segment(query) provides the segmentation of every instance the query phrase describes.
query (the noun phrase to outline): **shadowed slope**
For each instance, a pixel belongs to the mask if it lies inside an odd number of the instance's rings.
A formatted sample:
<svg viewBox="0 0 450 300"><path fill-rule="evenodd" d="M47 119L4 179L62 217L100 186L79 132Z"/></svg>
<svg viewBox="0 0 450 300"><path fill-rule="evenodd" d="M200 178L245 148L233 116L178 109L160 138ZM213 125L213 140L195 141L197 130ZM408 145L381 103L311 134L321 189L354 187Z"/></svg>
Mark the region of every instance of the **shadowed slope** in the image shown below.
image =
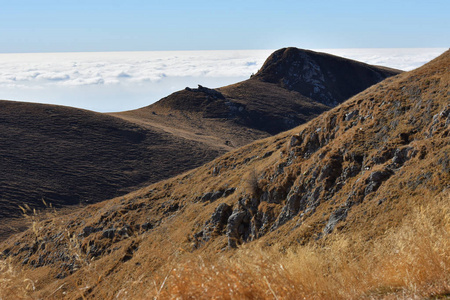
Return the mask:
<svg viewBox="0 0 450 300"><path fill-rule="evenodd" d="M221 149L209 147L168 134L160 130L149 127L140 127L135 124L107 115L66 107L6 101L0 101L0 145L1 168L3 171L0 175L0 219L20 215L19 205L23 206L28 205L32 208L43 207L42 199L56 206L80 204L103 200L126 193L142 185L164 179L199 165L223 152Z"/></svg>

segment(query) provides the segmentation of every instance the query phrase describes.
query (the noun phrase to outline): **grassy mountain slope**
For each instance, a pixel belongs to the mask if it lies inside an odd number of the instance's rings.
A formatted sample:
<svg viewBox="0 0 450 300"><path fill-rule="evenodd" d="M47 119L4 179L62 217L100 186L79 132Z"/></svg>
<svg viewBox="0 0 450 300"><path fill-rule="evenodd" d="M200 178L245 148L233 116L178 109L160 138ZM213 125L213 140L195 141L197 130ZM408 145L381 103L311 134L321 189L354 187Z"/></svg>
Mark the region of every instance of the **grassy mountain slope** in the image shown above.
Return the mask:
<svg viewBox="0 0 450 300"><path fill-rule="evenodd" d="M444 296L450 292L448 236L450 231L448 192L450 177L450 56L448 52L419 69L384 80L304 125L234 150L196 169L121 197L86 207L72 214L38 223L30 230L2 244L2 258L14 270L22 269L13 281L4 281L4 294L22 286L24 293L39 297L93 298L118 297L169 297L275 298L364 298ZM33 291L26 291L20 278L27 278L33 282Z"/></svg>

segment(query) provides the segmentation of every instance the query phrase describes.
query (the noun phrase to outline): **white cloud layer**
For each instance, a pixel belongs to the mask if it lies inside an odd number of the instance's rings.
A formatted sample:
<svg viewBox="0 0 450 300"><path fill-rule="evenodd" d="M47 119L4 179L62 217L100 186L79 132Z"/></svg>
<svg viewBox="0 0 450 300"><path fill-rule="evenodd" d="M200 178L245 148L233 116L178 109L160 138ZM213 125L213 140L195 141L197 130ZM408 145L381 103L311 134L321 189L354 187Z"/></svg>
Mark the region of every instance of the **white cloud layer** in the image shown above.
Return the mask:
<svg viewBox="0 0 450 300"><path fill-rule="evenodd" d="M186 51L164 52L121 52L93 53L50 53L28 54L0 54L0 99L18 100L66 105L104 112L109 111L119 111L137 108L148 105L173 92L188 86L194 87L199 84L211 87L219 87L245 79L258 70L273 50L238 50L236 51ZM416 49L323 49L317 50L373 64L406 70L410 70L420 66L441 54L448 49L440 48Z"/></svg>

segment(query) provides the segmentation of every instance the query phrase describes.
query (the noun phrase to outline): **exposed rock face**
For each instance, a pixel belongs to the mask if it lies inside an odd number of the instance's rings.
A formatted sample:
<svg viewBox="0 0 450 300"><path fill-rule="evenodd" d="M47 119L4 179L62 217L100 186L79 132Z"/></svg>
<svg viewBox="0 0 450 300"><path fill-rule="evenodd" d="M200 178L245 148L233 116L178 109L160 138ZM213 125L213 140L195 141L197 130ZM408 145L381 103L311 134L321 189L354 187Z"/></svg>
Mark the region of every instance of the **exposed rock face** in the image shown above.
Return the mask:
<svg viewBox="0 0 450 300"><path fill-rule="evenodd" d="M209 97L211 97L215 99L224 99L224 96L218 91L214 89L206 88L208 87L203 87L202 85L198 85L198 87L197 89L193 89L188 87L185 88L186 91L197 92L201 92L208 96Z"/></svg>
<svg viewBox="0 0 450 300"><path fill-rule="evenodd" d="M437 114L431 116L416 105L415 109L400 109L400 105L411 107L408 102L417 98L405 100L404 104L399 104L398 100L391 102L390 108L384 107L387 116L378 110L378 115L373 115L375 107L387 106L383 92L378 100L357 100L314 121L306 128L288 139L285 157L272 171L264 173L259 179L271 183L277 178L285 178L281 180L289 183L277 194L282 197L272 197L270 183L258 197L241 197L228 221L227 234L229 247L237 247L240 243L258 238L267 233L267 223L262 225L261 216L267 217L261 207L271 202L280 204L282 208L277 217L270 220L270 232L275 230L294 218L301 220L314 213L318 206L332 199L339 200L336 196L345 197L343 202L332 211L319 237L329 234L333 231L338 223L344 221L353 207L375 197L379 188L393 177L403 173L401 168L411 160L422 160L426 154L416 141L423 138L428 139L437 135L441 138L449 137L448 119L450 115L449 105L445 105ZM389 133L388 130L396 129L400 123L413 122L426 125L428 119L429 126L404 127L397 133ZM414 189L425 181L430 180L431 174L417 177L417 183L409 186ZM450 170L446 152L438 162L444 170ZM301 162L301 172L291 165ZM378 199L378 205L384 204L386 197ZM308 59L305 53L299 53L300 58ZM282 64L275 64L274 68L282 68ZM284 53L277 53L272 60L278 61L276 56ZM340 194L344 186L348 192ZM384 134L383 138L378 138L380 131ZM373 140L365 135L378 137ZM418 132L425 132L423 136ZM272 70L271 74L277 73Z"/></svg>
<svg viewBox="0 0 450 300"><path fill-rule="evenodd" d="M323 231L324 234L328 234L331 233L334 228L337 224L339 222L343 220L344 220L347 215L348 211L348 207L341 207L334 211L333 212L330 217L328 222L325 227Z"/></svg>
<svg viewBox="0 0 450 300"><path fill-rule="evenodd" d="M398 74L398 70L383 69L327 54L294 48L283 48L273 53L254 77L264 81L274 83L282 87L299 92L304 95L314 100L329 106L333 107L355 94L384 79L390 76Z"/></svg>
<svg viewBox="0 0 450 300"><path fill-rule="evenodd" d="M450 104L446 106L448 107L443 108L439 113L433 116L433 121L427 133L426 132L426 137L432 137L434 133L440 129L447 128L450 126Z"/></svg>
<svg viewBox="0 0 450 300"><path fill-rule="evenodd" d="M200 196L200 201L204 202L208 201L213 202L220 198L225 197L227 197L235 192L236 188L228 188L226 189L220 190L204 193L201 198Z"/></svg>
<svg viewBox="0 0 450 300"><path fill-rule="evenodd" d="M235 210L232 215L228 218L227 223L227 229L226 233L228 240L228 247L234 248L243 241L240 239L246 234L245 229L247 223L248 226L249 218L247 210Z"/></svg>
<svg viewBox="0 0 450 300"><path fill-rule="evenodd" d="M232 212L232 207L225 203L221 203L215 210L210 219L206 221L204 226L202 230L195 234L194 248L198 248L202 243L207 242L215 235L223 234L222 232L226 226Z"/></svg>

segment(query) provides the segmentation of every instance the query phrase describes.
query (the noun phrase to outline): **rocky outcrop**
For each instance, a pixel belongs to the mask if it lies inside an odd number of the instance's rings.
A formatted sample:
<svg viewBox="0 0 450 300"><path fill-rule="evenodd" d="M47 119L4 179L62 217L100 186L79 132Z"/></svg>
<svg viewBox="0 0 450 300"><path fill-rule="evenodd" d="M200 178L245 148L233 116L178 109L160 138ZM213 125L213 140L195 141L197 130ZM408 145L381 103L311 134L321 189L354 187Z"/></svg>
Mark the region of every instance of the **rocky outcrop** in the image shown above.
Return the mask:
<svg viewBox="0 0 450 300"><path fill-rule="evenodd" d="M327 54L294 48L283 48L273 53L266 61L263 66L253 78L276 84L288 89L296 91L314 100L329 106L333 107L355 94L388 77L399 73L399 71L385 68L380 68Z"/></svg>
<svg viewBox="0 0 450 300"><path fill-rule="evenodd" d="M217 90L208 88L201 85L198 85L198 89L186 87L185 89L186 91L195 92L200 92L211 98L216 99L224 99L225 97L218 91Z"/></svg>
<svg viewBox="0 0 450 300"><path fill-rule="evenodd" d="M232 194L236 191L236 188L226 188L228 189L223 189L215 191L213 191L205 193L200 197L198 197L198 200L202 201L200 202L205 202L210 201L208 202L213 202L223 197L227 197Z"/></svg>
<svg viewBox="0 0 450 300"><path fill-rule="evenodd" d="M225 203L221 203L215 210L210 219L206 221L204 225L202 230L194 235L194 248L198 248L202 244L209 241L214 235L218 235L222 234L224 229L227 225L229 219L232 214L232 207Z"/></svg>
<svg viewBox="0 0 450 300"><path fill-rule="evenodd" d="M380 189L388 188L390 180L404 174L403 168L412 160L416 162L425 158L427 152L418 140L427 139L438 136L443 142L449 133L447 122L450 115L448 105L439 108L439 113L429 116L429 112L422 112L416 104L417 110L410 109L414 104L403 103L391 94L385 94L381 84L370 92L377 96L368 97L364 94L322 116L288 137L285 146L281 149L280 158L272 167L264 170L257 177L260 192L241 196L227 222L226 234L229 248L236 247L245 242L259 238L295 219L295 227L300 225L308 218L313 215L320 205L325 204L330 207L330 212L324 214L320 233L315 238L326 236L335 230L340 222L344 222L356 207L377 198L378 206L387 202L387 197L378 198ZM430 180L432 175L425 173L405 184L413 190ZM443 155L436 163L444 170L449 170L448 156ZM282 64L274 64L271 74L275 74ZM428 124L428 126L415 127L410 124ZM267 207L271 205L278 207L268 212ZM311 67L316 71L308 73L314 79L313 73L321 69ZM306 54L302 53L300 57L307 60ZM382 91L378 94L373 91Z"/></svg>
<svg viewBox="0 0 450 300"><path fill-rule="evenodd" d="M433 135L442 130L446 130L445 136L449 136L450 129L449 131L450 121L450 105L448 105L442 109L439 113L433 116L433 121L425 135L428 138L432 137Z"/></svg>

